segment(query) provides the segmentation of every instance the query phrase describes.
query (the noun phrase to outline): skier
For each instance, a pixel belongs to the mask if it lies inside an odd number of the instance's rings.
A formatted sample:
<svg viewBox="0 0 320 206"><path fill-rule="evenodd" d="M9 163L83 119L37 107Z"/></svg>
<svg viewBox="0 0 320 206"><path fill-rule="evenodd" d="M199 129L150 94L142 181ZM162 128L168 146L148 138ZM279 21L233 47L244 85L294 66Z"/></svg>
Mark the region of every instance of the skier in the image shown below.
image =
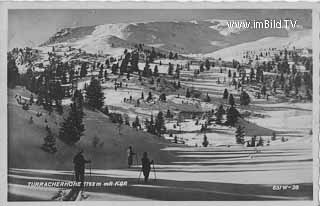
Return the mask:
<svg viewBox="0 0 320 206"><path fill-rule="evenodd" d="M132 146L129 146L127 151L128 157L128 168L130 168L133 163L133 156L137 154L133 152Z"/></svg>
<svg viewBox="0 0 320 206"><path fill-rule="evenodd" d="M147 152L144 152L143 154L143 158L141 159L142 163L142 169L144 177L144 181L147 182L149 177L149 175L151 168L151 164L155 163L154 162L153 159L151 162L147 156Z"/></svg>
<svg viewBox="0 0 320 206"><path fill-rule="evenodd" d="M73 160L75 173L75 178L77 182L81 182L81 187L83 187L84 180L85 168L85 164L87 163L91 163L91 161L90 160L86 160L83 155L83 151L82 148L78 154L74 156Z"/></svg>

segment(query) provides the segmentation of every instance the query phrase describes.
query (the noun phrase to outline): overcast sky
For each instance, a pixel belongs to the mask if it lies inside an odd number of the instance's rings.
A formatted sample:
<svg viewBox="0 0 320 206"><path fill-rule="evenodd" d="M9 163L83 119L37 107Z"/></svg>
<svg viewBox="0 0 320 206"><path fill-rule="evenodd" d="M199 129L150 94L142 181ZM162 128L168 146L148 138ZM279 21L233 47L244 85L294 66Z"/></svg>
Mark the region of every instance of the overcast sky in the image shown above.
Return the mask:
<svg viewBox="0 0 320 206"><path fill-rule="evenodd" d="M49 37L62 28L71 27L95 25L111 23L130 22L166 21L185 21L194 20L217 19L262 19L267 18L271 19L276 18L288 18L298 20L298 24L312 28L312 17L311 10L214 10L210 9L186 10L175 10L177 9L161 10L131 9L127 10L120 9L108 10L45 10L41 10L9 10L8 15L8 43L9 49L16 47L35 46L40 44L49 39Z"/></svg>

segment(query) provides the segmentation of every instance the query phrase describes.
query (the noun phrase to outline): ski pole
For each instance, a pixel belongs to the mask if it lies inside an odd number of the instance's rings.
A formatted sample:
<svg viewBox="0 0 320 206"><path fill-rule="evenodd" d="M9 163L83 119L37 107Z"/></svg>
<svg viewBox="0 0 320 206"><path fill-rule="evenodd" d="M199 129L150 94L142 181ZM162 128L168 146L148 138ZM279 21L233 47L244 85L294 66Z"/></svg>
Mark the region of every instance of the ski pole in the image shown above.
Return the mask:
<svg viewBox="0 0 320 206"><path fill-rule="evenodd" d="M137 154L135 154L136 158L136 162L138 166L138 158Z"/></svg>
<svg viewBox="0 0 320 206"><path fill-rule="evenodd" d="M154 176L155 179L153 180L156 181L156 171L154 166L154 162L153 161L153 164Z"/></svg>
<svg viewBox="0 0 320 206"><path fill-rule="evenodd" d="M140 182L141 172L142 174L142 169L141 167L138 180L138 184Z"/></svg>

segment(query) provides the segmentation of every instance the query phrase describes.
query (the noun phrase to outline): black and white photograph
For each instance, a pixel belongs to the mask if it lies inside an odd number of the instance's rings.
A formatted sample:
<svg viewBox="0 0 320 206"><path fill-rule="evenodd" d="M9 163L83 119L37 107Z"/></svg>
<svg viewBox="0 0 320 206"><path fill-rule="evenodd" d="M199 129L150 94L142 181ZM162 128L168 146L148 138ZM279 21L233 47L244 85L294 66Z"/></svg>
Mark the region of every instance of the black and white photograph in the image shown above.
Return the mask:
<svg viewBox="0 0 320 206"><path fill-rule="evenodd" d="M313 173L313 41L312 9L216 9L181 9L172 9L8 9L7 60L7 202L46 201L288 201L313 201L314 196Z"/></svg>

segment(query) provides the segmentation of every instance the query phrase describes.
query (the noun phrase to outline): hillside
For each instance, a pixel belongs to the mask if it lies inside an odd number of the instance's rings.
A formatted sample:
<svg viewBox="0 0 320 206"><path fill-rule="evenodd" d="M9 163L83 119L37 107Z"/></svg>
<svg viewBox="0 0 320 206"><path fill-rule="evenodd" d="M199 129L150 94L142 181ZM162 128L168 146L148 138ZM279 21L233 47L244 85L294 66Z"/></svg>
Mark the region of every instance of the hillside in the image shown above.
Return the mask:
<svg viewBox="0 0 320 206"><path fill-rule="evenodd" d="M71 28L65 28L59 31L55 34L47 41L39 46L47 46L61 44L65 46L69 45L76 48L80 48L89 52L96 53L99 51L114 53L112 49L128 47L128 45L134 46L136 44L142 43L148 46L153 46L163 50L178 52L182 54L199 53L209 53L221 49L246 42L254 41L271 36L276 37L288 37L288 31L284 29L245 29L241 30L237 29L229 29L225 20L218 20L213 19L209 20L180 22L155 22L133 23L127 24L123 23L92 26ZM121 39L121 44L118 43Z"/></svg>
<svg viewBox="0 0 320 206"><path fill-rule="evenodd" d="M117 125L112 123L106 115L89 110L85 110L84 122L86 130L80 141L74 146L69 146L57 139L57 144L58 152L54 155L44 152L40 148L44 141L43 139L46 135L45 126L45 119L47 119L48 125L52 130L56 137L59 129L59 125L62 121L62 117L54 113L50 116L41 108L33 104L30 110L26 111L21 108L21 105L18 105L14 97L16 94L29 96L29 92L20 88L12 90L8 90L8 116L9 134L8 138L9 164L9 168L40 169L52 169L69 170L73 168L72 159L74 155L78 152L78 148L85 148L85 156L93 161L92 166L97 169L118 168L123 168L127 167L126 163L127 159L126 149L131 144L136 152L137 150L140 159L143 151L151 152L151 157L157 162L168 162L171 158L170 152L163 152L160 150L167 145L166 141L162 140L158 137L123 126L121 130L121 135L119 135ZM98 137L103 144L101 147L94 148L92 144L94 136ZM38 111L44 113L40 118L35 115ZM34 123L30 124L29 119L32 115Z"/></svg>
<svg viewBox="0 0 320 206"><path fill-rule="evenodd" d="M199 57L223 58L225 60L230 61L234 59L241 61L243 55L245 51L249 50L258 52L266 50L270 48L294 48L292 47L299 48L312 48L312 29L297 31L291 31L287 37L268 37L264 38L254 41L244 43L229 47L210 53L204 54ZM189 55L196 58L198 55Z"/></svg>

